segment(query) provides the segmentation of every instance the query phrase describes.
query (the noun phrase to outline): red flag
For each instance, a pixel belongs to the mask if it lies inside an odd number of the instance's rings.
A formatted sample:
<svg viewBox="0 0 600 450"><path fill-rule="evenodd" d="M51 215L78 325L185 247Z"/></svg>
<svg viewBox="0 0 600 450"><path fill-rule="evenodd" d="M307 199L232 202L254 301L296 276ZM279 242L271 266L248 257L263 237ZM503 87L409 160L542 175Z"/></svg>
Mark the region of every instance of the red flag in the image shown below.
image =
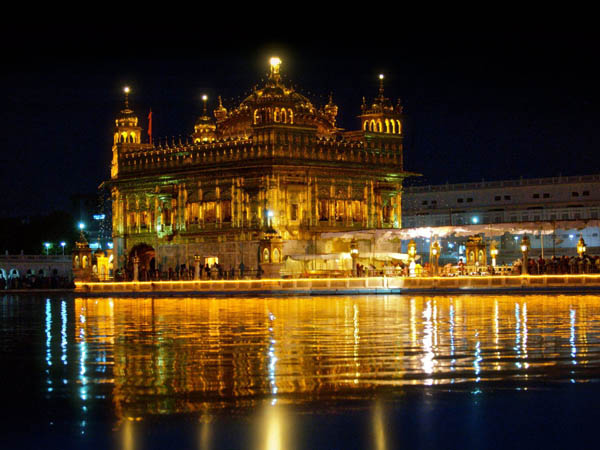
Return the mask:
<svg viewBox="0 0 600 450"><path fill-rule="evenodd" d="M148 117L148 123L149 123L148 127L149 143L152 144L152 113L151 108Z"/></svg>

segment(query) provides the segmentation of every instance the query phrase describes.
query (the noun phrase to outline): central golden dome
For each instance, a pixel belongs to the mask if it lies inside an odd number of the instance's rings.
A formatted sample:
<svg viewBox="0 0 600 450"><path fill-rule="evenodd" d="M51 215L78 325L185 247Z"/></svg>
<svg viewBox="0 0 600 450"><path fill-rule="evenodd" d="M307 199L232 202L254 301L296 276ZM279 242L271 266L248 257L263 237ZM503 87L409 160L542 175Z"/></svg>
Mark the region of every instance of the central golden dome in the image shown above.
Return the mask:
<svg viewBox="0 0 600 450"><path fill-rule="evenodd" d="M219 122L220 134L224 137L249 137L253 126L264 126L276 124L311 126L317 127L319 134L329 134L335 131L335 115L331 115L331 108L327 112L318 110L308 98L283 83L279 70L281 60L274 56L271 60L271 71L263 87L255 87L252 93L241 102L238 107L227 113L227 117Z"/></svg>

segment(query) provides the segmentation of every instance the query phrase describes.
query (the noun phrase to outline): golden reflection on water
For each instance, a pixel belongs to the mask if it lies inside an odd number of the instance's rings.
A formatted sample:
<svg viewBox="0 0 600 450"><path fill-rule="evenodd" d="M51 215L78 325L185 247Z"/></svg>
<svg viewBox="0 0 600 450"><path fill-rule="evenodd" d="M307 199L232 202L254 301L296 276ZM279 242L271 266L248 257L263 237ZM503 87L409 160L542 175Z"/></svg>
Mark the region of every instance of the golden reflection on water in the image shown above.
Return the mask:
<svg viewBox="0 0 600 450"><path fill-rule="evenodd" d="M330 395L373 395L383 389L401 390L403 385L430 385L508 381L523 385L534 380L583 381L599 366L600 296L533 295L529 296L503 296L411 297L395 296L207 299L189 298L131 299L79 298L75 300L76 322L75 334L79 352L80 396L84 400L90 386L106 382L112 385L112 397L119 418L193 411L199 412L234 406L248 406L266 399L264 443L260 448L282 448L283 404L304 402ZM200 421L199 448L210 448L210 420ZM373 448L386 448L384 436L375 432ZM373 427L377 431L383 413L375 408ZM101 372L92 369L100 363L109 369Z"/></svg>

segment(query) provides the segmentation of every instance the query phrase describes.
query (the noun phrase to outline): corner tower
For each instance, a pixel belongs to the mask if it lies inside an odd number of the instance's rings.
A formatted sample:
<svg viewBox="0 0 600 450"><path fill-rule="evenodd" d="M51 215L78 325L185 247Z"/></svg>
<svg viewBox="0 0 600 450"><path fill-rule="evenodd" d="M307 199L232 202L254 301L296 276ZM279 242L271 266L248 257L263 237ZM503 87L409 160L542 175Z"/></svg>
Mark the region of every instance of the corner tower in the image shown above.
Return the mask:
<svg viewBox="0 0 600 450"><path fill-rule="evenodd" d="M380 73L379 77L380 83L378 96L374 100L370 106L368 106L363 96L363 103L361 107L362 114L359 117L361 124L361 130L371 132L398 135L402 135L403 115L403 109L399 99L397 105L393 106L390 100L384 96L384 84L383 86L384 75Z"/></svg>
<svg viewBox="0 0 600 450"><path fill-rule="evenodd" d="M119 157L125 152L138 150L141 145L141 127L138 126L138 118L133 111L129 107L129 101L128 97L130 92L130 87L125 87L123 91L125 95L125 103L124 108L119 113L115 121L115 127L112 153L111 174L111 178L117 178L119 169Z"/></svg>

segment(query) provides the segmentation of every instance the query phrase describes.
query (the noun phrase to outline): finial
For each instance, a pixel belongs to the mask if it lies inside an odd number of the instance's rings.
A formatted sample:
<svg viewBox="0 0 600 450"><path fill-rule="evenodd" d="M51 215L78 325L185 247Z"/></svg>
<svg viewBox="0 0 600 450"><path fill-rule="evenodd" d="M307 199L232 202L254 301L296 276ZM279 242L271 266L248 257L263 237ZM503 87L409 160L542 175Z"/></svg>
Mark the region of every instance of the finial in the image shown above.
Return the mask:
<svg viewBox="0 0 600 450"><path fill-rule="evenodd" d="M206 116L207 114L207 100L208 98L206 94L204 94L202 95L203 105L203 115Z"/></svg>
<svg viewBox="0 0 600 450"><path fill-rule="evenodd" d="M220 95L218 97L219 105L220 109L221 108L223 107L222 103L222 99Z"/></svg>
<svg viewBox="0 0 600 450"><path fill-rule="evenodd" d="M123 91L125 94L125 108L128 109L129 109L128 98L130 92L130 88L127 86L126 85L123 89Z"/></svg>
<svg viewBox="0 0 600 450"><path fill-rule="evenodd" d="M270 58L269 62L271 67L270 78L272 78L278 81L280 77L279 72L279 68L282 62L280 58L276 56Z"/></svg>

